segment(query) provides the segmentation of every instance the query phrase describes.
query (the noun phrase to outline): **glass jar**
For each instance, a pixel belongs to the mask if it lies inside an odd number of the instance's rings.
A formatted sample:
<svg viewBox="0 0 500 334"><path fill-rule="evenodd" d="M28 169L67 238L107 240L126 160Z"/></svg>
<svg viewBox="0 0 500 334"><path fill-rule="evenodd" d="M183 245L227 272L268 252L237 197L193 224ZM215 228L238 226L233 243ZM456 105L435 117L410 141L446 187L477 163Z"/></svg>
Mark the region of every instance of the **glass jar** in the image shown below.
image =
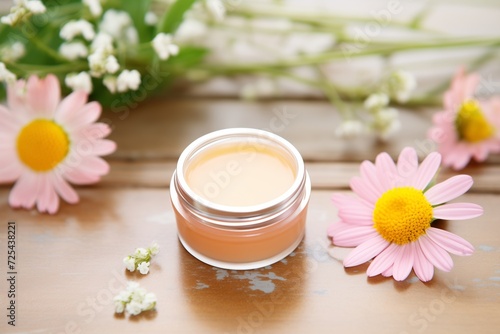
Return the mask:
<svg viewBox="0 0 500 334"><path fill-rule="evenodd" d="M170 193L172 205L175 213L179 240L187 251L199 260L216 267L238 270L260 268L276 262L286 257L298 246L304 236L307 208L311 192L310 180L301 155L293 145L275 134L262 130L243 128L234 128L216 131L205 135L194 141L182 152L171 180Z"/></svg>

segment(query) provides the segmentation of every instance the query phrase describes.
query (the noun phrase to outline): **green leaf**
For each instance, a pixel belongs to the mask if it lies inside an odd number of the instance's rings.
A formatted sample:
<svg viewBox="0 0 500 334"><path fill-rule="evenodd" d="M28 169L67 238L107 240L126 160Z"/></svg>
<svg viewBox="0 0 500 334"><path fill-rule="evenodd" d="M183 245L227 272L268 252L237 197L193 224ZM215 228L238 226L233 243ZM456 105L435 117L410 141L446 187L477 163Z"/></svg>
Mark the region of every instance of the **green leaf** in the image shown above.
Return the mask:
<svg viewBox="0 0 500 334"><path fill-rule="evenodd" d="M210 50L201 47L185 46L181 47L178 55L170 58L169 59L168 63L172 66L187 68L192 68L200 63Z"/></svg>
<svg viewBox="0 0 500 334"><path fill-rule="evenodd" d="M189 10L191 7L197 0L177 0L164 14L160 22L160 25L158 29L158 32L170 33L174 33L183 21L184 16L185 12Z"/></svg>
<svg viewBox="0 0 500 334"><path fill-rule="evenodd" d="M128 12L132 19L136 28L141 42L147 42L152 39L151 32L151 27L147 26L145 22L145 17L146 13L150 10L150 4L151 0L122 0L119 4L122 10Z"/></svg>

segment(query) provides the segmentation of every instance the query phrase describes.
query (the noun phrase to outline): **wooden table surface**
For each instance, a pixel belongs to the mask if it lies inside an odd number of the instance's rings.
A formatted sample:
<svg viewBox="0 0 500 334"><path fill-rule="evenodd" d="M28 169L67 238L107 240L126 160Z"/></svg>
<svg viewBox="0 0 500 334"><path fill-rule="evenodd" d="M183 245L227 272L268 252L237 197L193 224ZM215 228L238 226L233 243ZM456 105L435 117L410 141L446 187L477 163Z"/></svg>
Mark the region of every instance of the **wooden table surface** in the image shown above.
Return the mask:
<svg viewBox="0 0 500 334"><path fill-rule="evenodd" d="M403 283L382 277L366 278L366 265L344 270L341 260L349 250L332 246L326 235L327 226L337 219L337 211L330 201L333 192L348 192L349 177L358 174L359 161L374 158L380 151L387 151L395 158L403 146L412 145L422 157L433 148L424 138L433 110L402 111L403 128L396 138L384 145L372 139L344 140L335 137L334 130L339 118L327 102L281 100L269 102L250 103L229 99L158 100L145 103L129 113L108 113L103 116L115 128L111 136L119 145L119 150L109 158L112 170L99 185L77 188L82 200L78 205L62 204L59 213L53 216L9 208L7 204L8 186L0 187L0 239L1 243L0 284L0 333L360 333L500 333L500 158L492 156L485 164L469 166L464 172L474 177L475 185L461 200L481 204L485 210L484 216L472 220L441 222L437 225L468 240L477 248L471 257L453 257L455 265L451 273L437 271L432 282L422 283L412 274ZM274 124L274 132L291 141L303 155L312 180L313 190L308 213L306 238L287 259L262 269L247 271L222 270L199 262L184 250L177 238L174 217L169 200L169 181L179 154L192 140L210 131L230 127L270 128ZM115 315L112 297L125 287L127 281L136 281L158 296L157 310L134 317ZM16 221L17 232L16 327L7 326L7 221ZM126 272L121 260L137 247L148 246L153 240L159 243L161 251L153 260L151 271L147 276ZM456 173L443 169L441 179Z"/></svg>

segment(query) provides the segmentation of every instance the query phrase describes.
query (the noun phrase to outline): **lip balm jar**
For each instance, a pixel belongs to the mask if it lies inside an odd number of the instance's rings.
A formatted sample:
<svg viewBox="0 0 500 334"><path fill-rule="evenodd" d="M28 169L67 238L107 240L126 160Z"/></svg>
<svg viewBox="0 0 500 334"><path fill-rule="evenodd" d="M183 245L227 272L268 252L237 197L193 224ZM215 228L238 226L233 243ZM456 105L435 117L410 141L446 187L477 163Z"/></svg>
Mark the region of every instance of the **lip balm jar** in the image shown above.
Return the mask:
<svg viewBox="0 0 500 334"><path fill-rule="evenodd" d="M298 246L304 236L307 208L311 192L310 180L301 155L294 146L284 139L267 131L245 128L231 128L217 131L204 135L193 142L182 152L171 180L170 195L173 208L175 213L179 240L188 252L201 261L216 267L238 270L260 268L276 262L286 257Z"/></svg>

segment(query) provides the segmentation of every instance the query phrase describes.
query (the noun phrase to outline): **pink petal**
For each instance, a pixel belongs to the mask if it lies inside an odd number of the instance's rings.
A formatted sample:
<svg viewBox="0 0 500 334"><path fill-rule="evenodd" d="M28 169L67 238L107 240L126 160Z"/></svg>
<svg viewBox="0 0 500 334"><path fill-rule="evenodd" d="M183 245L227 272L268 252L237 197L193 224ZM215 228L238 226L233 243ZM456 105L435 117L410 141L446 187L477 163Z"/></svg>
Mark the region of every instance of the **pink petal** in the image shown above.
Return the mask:
<svg viewBox="0 0 500 334"><path fill-rule="evenodd" d="M392 276L392 270L396 255L398 251L399 247L397 244L392 243L376 257L369 266L367 270L367 275L370 277L376 276L387 271L390 267L391 271Z"/></svg>
<svg viewBox="0 0 500 334"><path fill-rule="evenodd" d="M440 204L456 198L460 196L469 190L473 183L473 179L468 175L456 175L442 182L435 185L431 188L425 192L425 196L431 205L438 205Z"/></svg>
<svg viewBox="0 0 500 334"><path fill-rule="evenodd" d="M57 173L53 173L52 176L52 182L55 189L58 194L67 202L71 204L75 204L79 201L79 197L75 190Z"/></svg>
<svg viewBox="0 0 500 334"><path fill-rule="evenodd" d="M434 177L440 165L441 161L441 155L436 152L432 152L426 157L419 167L413 179L412 180L412 184L416 189L423 190L427 187Z"/></svg>
<svg viewBox="0 0 500 334"><path fill-rule="evenodd" d="M17 132L19 129L21 125L17 118L13 116L11 112L6 108L2 105L0 105L0 130L2 134L8 132L8 133Z"/></svg>
<svg viewBox="0 0 500 334"><path fill-rule="evenodd" d="M361 177L355 176L351 178L350 185L351 189L360 197L366 201L366 202L371 204L374 205L378 199L378 197L376 193L372 191L370 191L371 189L367 187L365 183Z"/></svg>
<svg viewBox="0 0 500 334"><path fill-rule="evenodd" d="M369 161L365 160L360 164L360 170L361 176L367 188L370 188L370 193L374 194L376 198L380 197L383 194L384 190L379 182L375 165Z"/></svg>
<svg viewBox="0 0 500 334"><path fill-rule="evenodd" d="M427 235L422 235L418 240L419 245L423 253L428 261L436 267L441 270L447 272L451 270L453 266L453 262L450 255L444 249L433 242Z"/></svg>
<svg viewBox="0 0 500 334"><path fill-rule="evenodd" d="M390 267L385 270L381 273L383 275L381 276L387 277L391 277L393 274L393 265L390 266Z"/></svg>
<svg viewBox="0 0 500 334"><path fill-rule="evenodd" d="M375 166L376 164L377 175L382 188L384 192L396 186L397 184L402 178L398 173L396 166L391 158L388 153L382 152L376 157L376 161Z"/></svg>
<svg viewBox="0 0 500 334"><path fill-rule="evenodd" d="M374 204L370 204L356 196L349 195L341 193L334 193L332 196L332 201L334 205L338 208L351 207L358 208L356 207L362 206L370 209L373 210L374 206Z"/></svg>
<svg viewBox="0 0 500 334"><path fill-rule="evenodd" d="M395 260L393 267L393 276L396 281L402 281L407 278L411 271L414 263L414 256L413 243L409 243L399 247L399 251L396 255Z"/></svg>
<svg viewBox="0 0 500 334"><path fill-rule="evenodd" d="M414 263L413 268L415 273L420 280L424 282L430 281L432 278L434 273L434 269L433 265L429 262L422 251L418 242L414 242L414 248L415 252Z"/></svg>
<svg viewBox="0 0 500 334"><path fill-rule="evenodd" d="M389 242L384 239L379 235L373 238L366 241L358 246L352 251L349 254L344 260L344 267L351 267L359 265L368 261L379 254L381 252L389 245Z"/></svg>
<svg viewBox="0 0 500 334"><path fill-rule="evenodd" d="M9 204L13 207L21 207L29 209L35 204L38 192L40 181L38 175L33 173L29 171L25 171L20 177L15 184L9 195Z"/></svg>
<svg viewBox="0 0 500 334"><path fill-rule="evenodd" d="M412 178L417 170L418 166L418 158L415 149L409 147L405 147L400 154L398 158L397 165L398 176L399 175L405 178Z"/></svg>
<svg viewBox="0 0 500 334"><path fill-rule="evenodd" d="M430 227L427 231L427 236L435 243L447 251L453 254L462 256L466 256L470 255L474 252L474 248L469 242L462 238L450 232L444 230Z"/></svg>
<svg viewBox="0 0 500 334"><path fill-rule="evenodd" d="M81 130L79 134L79 138L85 139L88 140L100 139L105 137L111 133L111 129L109 125L105 123L94 123L87 126Z"/></svg>
<svg viewBox="0 0 500 334"><path fill-rule="evenodd" d="M370 239L377 236L377 231L371 226L352 226L348 229L344 229L333 234L333 243L338 246L345 247L355 247Z"/></svg>
<svg viewBox="0 0 500 334"><path fill-rule="evenodd" d="M7 165L0 167L0 183L7 183L12 182L16 180L21 176L22 172L22 171L19 165L15 163L11 163Z"/></svg>
<svg viewBox="0 0 500 334"><path fill-rule="evenodd" d="M97 102L93 101L85 105L79 109L76 115L70 119L66 121L66 126L70 129L74 131L90 124L96 121L99 117L101 113L101 105Z"/></svg>
<svg viewBox="0 0 500 334"><path fill-rule="evenodd" d="M38 211L43 212L47 212L51 214L56 213L59 205L59 199L51 183L48 175L44 175L40 177L41 181L41 186L39 190L37 201L37 207Z"/></svg>
<svg viewBox="0 0 500 334"><path fill-rule="evenodd" d="M95 174L84 171L77 168L69 168L68 170L64 171L63 177L71 183L80 185L96 183L100 180L100 176Z"/></svg>
<svg viewBox="0 0 500 334"><path fill-rule="evenodd" d="M25 110L25 103L26 95L24 92L26 83L25 80L18 80L12 85L8 85L7 90L7 99L9 108L18 112Z"/></svg>
<svg viewBox="0 0 500 334"><path fill-rule="evenodd" d="M355 206L344 207L340 208L338 215L344 222L359 225L364 225L369 226L373 225L373 210L366 207L362 205Z"/></svg>
<svg viewBox="0 0 500 334"><path fill-rule="evenodd" d="M101 158L96 156L88 156L84 158L83 158L79 166L80 169L86 172L98 175L104 175L108 173L110 168L107 162Z"/></svg>
<svg viewBox="0 0 500 334"><path fill-rule="evenodd" d="M334 223L333 223L329 226L327 232L328 236L332 237L337 233L343 230L352 228L352 226L351 224L347 224L341 221L338 222Z"/></svg>
<svg viewBox="0 0 500 334"><path fill-rule="evenodd" d="M453 220L462 220L475 218L481 216L483 213L483 208L477 204L469 203L449 203L451 204L446 204L433 208L434 218L438 219Z"/></svg>
<svg viewBox="0 0 500 334"><path fill-rule="evenodd" d="M115 142L110 140L104 139L96 141L93 145L93 146L91 154L94 155L102 156L107 155L113 153L116 149L117 146Z"/></svg>
<svg viewBox="0 0 500 334"><path fill-rule="evenodd" d="M443 152L443 165L451 167L456 170L463 169L469 162L471 158L472 152L469 144L459 141L448 147L446 152Z"/></svg>
<svg viewBox="0 0 500 334"><path fill-rule="evenodd" d="M40 79L34 75L30 76L27 82L26 89L27 87L26 99L27 105L31 107L32 111L37 115L42 117L51 118L53 115L60 101L61 95L59 82L56 76L49 74L44 79Z"/></svg>
<svg viewBox="0 0 500 334"><path fill-rule="evenodd" d="M55 115L55 119L58 123L65 124L77 116L78 112L83 108L87 101L88 95L83 90L79 90L72 93L62 100L59 105L56 111Z"/></svg>
<svg viewBox="0 0 500 334"><path fill-rule="evenodd" d="M478 85L480 81L480 77L479 75L475 73L471 73L466 76L463 85L463 95L464 99L472 98L475 94Z"/></svg>

